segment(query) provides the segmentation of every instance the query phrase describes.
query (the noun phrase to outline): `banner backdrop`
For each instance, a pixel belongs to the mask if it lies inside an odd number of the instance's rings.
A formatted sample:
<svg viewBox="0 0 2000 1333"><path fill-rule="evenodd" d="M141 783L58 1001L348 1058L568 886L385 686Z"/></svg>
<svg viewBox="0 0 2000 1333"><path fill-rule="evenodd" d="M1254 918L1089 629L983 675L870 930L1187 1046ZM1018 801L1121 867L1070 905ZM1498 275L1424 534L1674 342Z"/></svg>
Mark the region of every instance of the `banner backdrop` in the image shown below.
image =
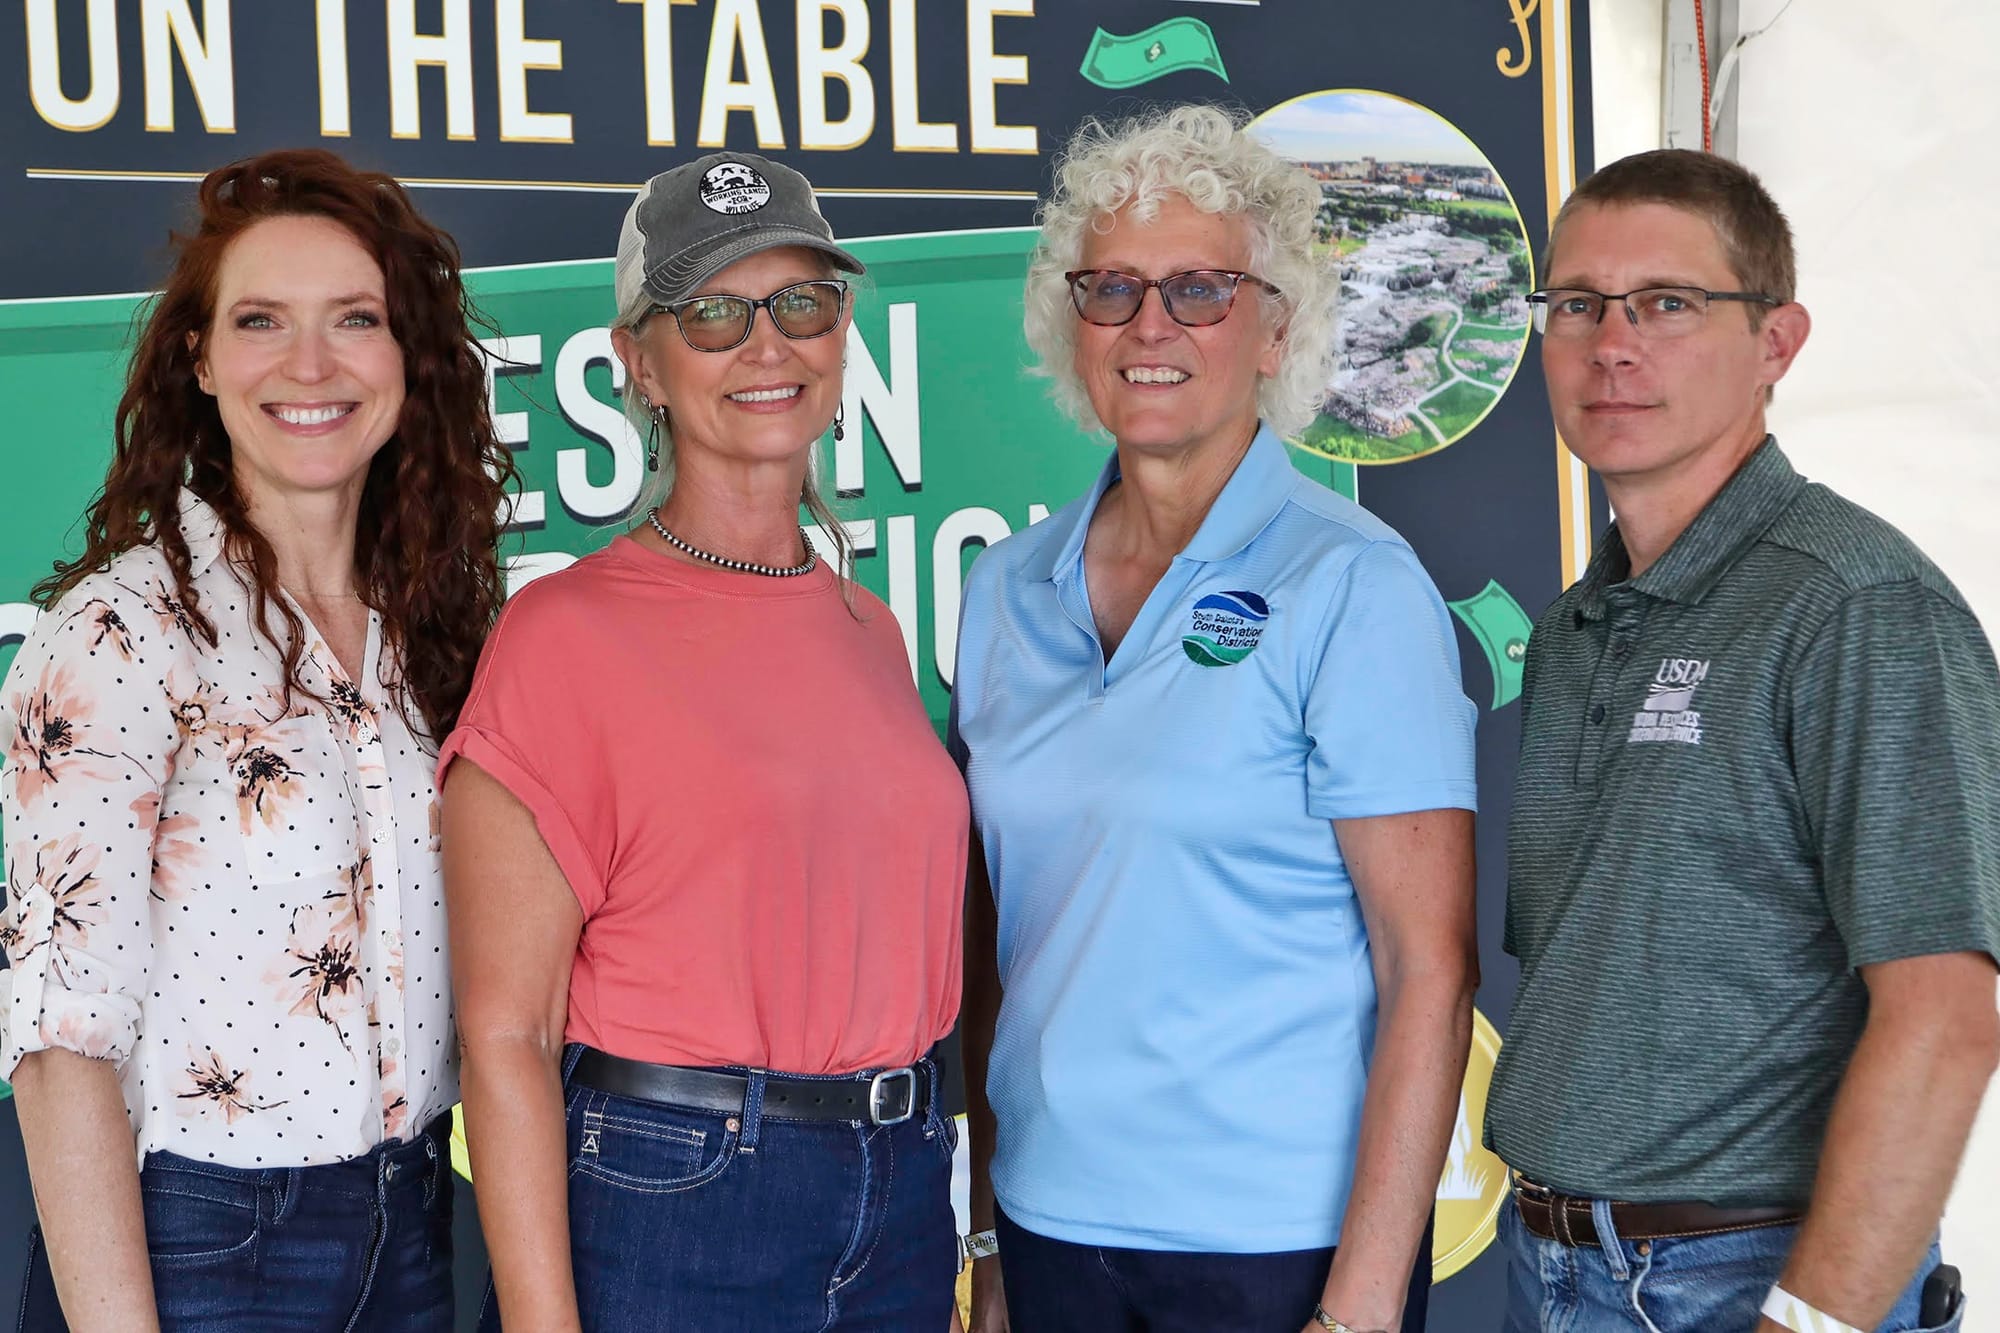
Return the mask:
<svg viewBox="0 0 2000 1333"><path fill-rule="evenodd" d="M1515 978L1497 944L1521 660L1532 615L1581 569L1590 540L1588 481L1553 437L1521 306L1550 213L1588 156L1583 18L1564 0L1435 0L1421 7L1332 0L668 0L258 0L25 0L24 42L0 53L0 391L11 425L0 445L0 670L34 619L28 587L78 541L77 519L101 478L135 314L164 271L168 231L188 224L194 181L219 163L275 146L320 145L401 177L460 243L484 312L494 409L524 473L506 549L514 587L598 547L623 527L643 476L642 449L618 410L623 373L610 353L611 253L630 194L649 175L717 147L755 148L812 178L835 231L869 266L849 343L845 440L826 442L822 464L859 551L855 574L895 610L926 706L943 725L962 575L978 551L1076 496L1100 468L1108 443L1061 418L1032 374L1020 326L1020 286L1052 154L1077 122L1162 101L1211 100L1246 109L1263 138L1322 182L1321 240L1344 269L1343 356L1320 417L1292 446L1300 470L1358 499L1410 538L1459 620L1467 693L1481 704L1481 931L1486 977L1463 1113L1439 1195L1435 1330L1489 1328L1498 1308L1498 1266L1488 1253L1505 1169L1476 1143L1487 1083ZM32 1210L16 1134L0 1131L0 1290L11 1282ZM468 1327L484 1262L468 1200L459 1225ZM867 781L827 755L827 781Z"/></svg>

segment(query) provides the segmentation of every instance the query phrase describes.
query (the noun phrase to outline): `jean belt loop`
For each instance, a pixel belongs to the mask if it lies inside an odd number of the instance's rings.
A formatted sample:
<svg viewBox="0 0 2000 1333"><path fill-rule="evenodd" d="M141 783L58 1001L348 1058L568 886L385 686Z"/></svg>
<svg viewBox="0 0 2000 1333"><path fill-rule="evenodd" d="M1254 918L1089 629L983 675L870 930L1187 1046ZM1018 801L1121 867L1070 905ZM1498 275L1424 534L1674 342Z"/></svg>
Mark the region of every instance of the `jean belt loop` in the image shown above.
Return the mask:
<svg viewBox="0 0 2000 1333"><path fill-rule="evenodd" d="M420 1136L423 1141L427 1168L423 1201L424 1210L428 1212L434 1204L443 1180L443 1172L449 1170L448 1152L441 1152L436 1134L427 1129Z"/></svg>
<svg viewBox="0 0 2000 1333"><path fill-rule="evenodd" d="M564 1046L561 1063L561 1080L566 1091L573 1071L586 1049L585 1044L572 1042Z"/></svg>
<svg viewBox="0 0 2000 1333"><path fill-rule="evenodd" d="M740 1118L738 1152L753 1155L757 1148L761 1126L767 1075L767 1070L753 1069L748 1072L743 1109Z"/></svg>
<svg viewBox="0 0 2000 1333"><path fill-rule="evenodd" d="M919 1061L926 1083L929 1113L926 1117L925 1134L929 1138L945 1122L940 1093L940 1073L937 1061L928 1054Z"/></svg>
<svg viewBox="0 0 2000 1333"><path fill-rule="evenodd" d="M271 1220L273 1224L280 1225L288 1221L297 1209L302 1191L304 1167L279 1168L269 1173L274 1206Z"/></svg>
<svg viewBox="0 0 2000 1333"><path fill-rule="evenodd" d="M1609 1200L1597 1199L1591 1203L1593 1220L1598 1234L1599 1244L1614 1280L1622 1283L1629 1279L1631 1271L1623 1242L1616 1231L1612 1216L1612 1204Z"/></svg>

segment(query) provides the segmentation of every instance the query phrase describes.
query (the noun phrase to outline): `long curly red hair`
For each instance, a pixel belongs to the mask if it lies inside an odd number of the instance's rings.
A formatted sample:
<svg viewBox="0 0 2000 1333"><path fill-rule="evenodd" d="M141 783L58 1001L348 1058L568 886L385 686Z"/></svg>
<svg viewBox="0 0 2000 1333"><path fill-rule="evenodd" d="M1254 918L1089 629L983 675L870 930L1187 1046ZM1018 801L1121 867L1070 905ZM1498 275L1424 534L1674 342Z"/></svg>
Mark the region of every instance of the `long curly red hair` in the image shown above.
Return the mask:
<svg viewBox="0 0 2000 1333"><path fill-rule="evenodd" d="M398 654L404 687L429 735L441 739L453 724L466 696L479 652L505 595L497 551L500 505L514 468L491 423L482 360L471 331L481 321L463 291L456 242L422 218L402 186L386 174L357 170L331 152L292 149L259 155L210 172L199 188L197 230L173 238L176 259L165 286L147 310L115 416L115 454L102 489L86 511L86 549L33 589L44 608L120 553L148 543L158 544L197 631L213 646L217 636L193 589L189 549L178 522L178 494L184 486L220 515L229 556L253 576L253 621L283 654L286 690L308 693L297 673L305 642L301 619L278 593L276 556L249 518L232 470L231 447L215 401L197 385L196 365L213 320L218 273L229 246L258 221L281 216L321 216L346 228L373 257L383 273L390 329L403 351L407 393L395 433L372 459L360 504L355 554L358 589L384 620L385 645ZM273 610L285 626L282 636L271 632Z"/></svg>

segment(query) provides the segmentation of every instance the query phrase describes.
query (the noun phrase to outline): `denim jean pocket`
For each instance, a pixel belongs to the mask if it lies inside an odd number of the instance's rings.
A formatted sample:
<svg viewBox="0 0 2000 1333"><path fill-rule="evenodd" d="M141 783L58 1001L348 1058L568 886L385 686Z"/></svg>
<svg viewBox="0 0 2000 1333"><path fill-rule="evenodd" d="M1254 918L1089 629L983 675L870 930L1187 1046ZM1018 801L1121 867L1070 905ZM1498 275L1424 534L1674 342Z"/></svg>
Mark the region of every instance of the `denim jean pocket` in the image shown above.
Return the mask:
<svg viewBox="0 0 2000 1333"><path fill-rule="evenodd" d="M140 1185L148 1248L153 1265L166 1268L253 1260L260 1232L259 1187L253 1179L235 1179L206 1170L177 1166L155 1153L142 1171Z"/></svg>
<svg viewBox="0 0 2000 1333"><path fill-rule="evenodd" d="M734 1117L589 1092L572 1104L570 1115L571 1175L582 1175L619 1188L650 1194L692 1189L719 1176L735 1156L740 1126Z"/></svg>

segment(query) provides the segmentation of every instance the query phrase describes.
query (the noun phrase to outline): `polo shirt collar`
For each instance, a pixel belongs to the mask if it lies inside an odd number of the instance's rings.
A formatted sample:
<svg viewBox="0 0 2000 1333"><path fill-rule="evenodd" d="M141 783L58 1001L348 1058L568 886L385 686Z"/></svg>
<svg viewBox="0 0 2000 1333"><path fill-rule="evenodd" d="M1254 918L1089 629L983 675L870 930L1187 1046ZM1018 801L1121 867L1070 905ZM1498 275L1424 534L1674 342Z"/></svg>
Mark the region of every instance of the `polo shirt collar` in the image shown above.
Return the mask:
<svg viewBox="0 0 2000 1333"><path fill-rule="evenodd" d="M1774 437L1768 435L1653 566L1631 581L1634 590L1657 598L1692 605L1700 602L1713 586L1786 509L1806 483L1785 458ZM1604 616L1607 588L1628 578L1630 560L1615 522L1608 530L1584 575L1578 607L1580 615L1593 620Z"/></svg>
<svg viewBox="0 0 2000 1333"><path fill-rule="evenodd" d="M1260 422L1252 443L1211 506L1200 527L1181 553L1180 557L1205 563L1227 559L1241 552L1276 517L1291 496L1299 479L1283 443L1268 425ZM1047 521L1068 525L1051 531L1043 549L1047 554L1025 568L1028 578L1050 582L1065 578L1080 565L1090 520L1105 492L1121 476L1115 449L1084 501L1072 509Z"/></svg>

